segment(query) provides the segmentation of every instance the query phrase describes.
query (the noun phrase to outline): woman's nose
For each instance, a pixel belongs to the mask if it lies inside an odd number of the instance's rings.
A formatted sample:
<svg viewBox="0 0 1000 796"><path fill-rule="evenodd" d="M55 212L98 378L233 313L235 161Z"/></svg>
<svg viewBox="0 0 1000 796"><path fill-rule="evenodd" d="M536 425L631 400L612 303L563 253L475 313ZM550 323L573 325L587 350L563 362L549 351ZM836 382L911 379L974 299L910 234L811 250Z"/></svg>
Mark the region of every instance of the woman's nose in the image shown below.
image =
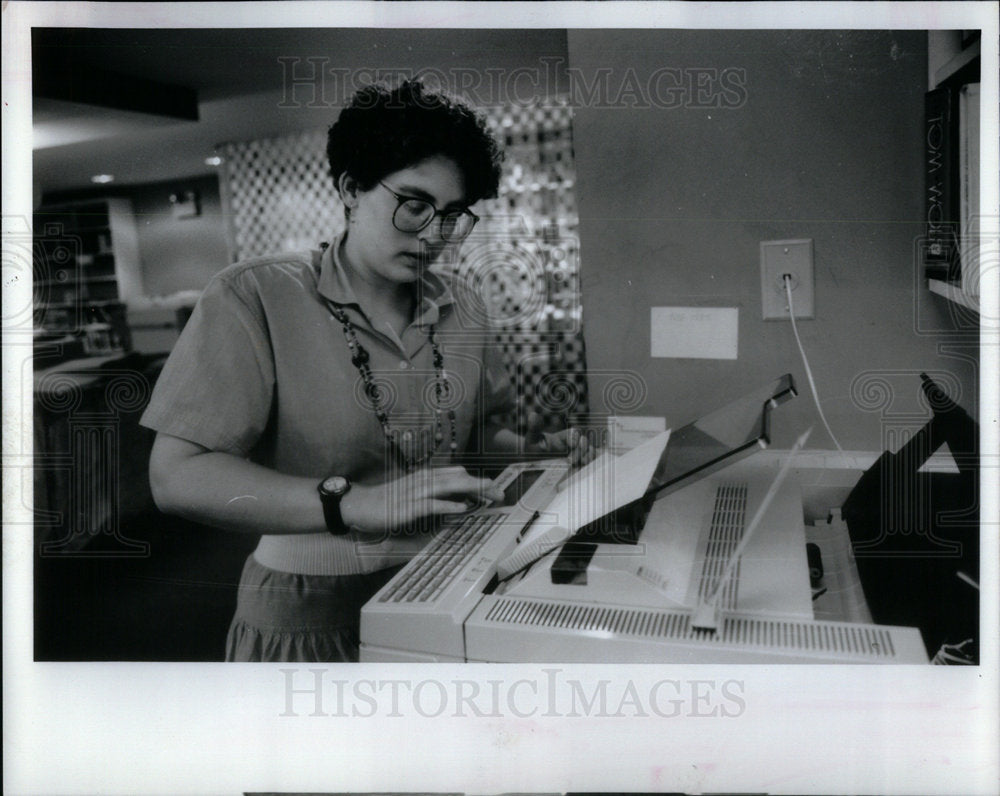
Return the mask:
<svg viewBox="0 0 1000 796"><path fill-rule="evenodd" d="M441 224L439 218L435 218L430 224L418 233L418 238L424 248L433 251L439 251L447 245L447 241L443 237L441 233Z"/></svg>
<svg viewBox="0 0 1000 796"><path fill-rule="evenodd" d="M428 225L418 232L418 239L424 244L430 246L443 242L441 234L441 219L435 216Z"/></svg>

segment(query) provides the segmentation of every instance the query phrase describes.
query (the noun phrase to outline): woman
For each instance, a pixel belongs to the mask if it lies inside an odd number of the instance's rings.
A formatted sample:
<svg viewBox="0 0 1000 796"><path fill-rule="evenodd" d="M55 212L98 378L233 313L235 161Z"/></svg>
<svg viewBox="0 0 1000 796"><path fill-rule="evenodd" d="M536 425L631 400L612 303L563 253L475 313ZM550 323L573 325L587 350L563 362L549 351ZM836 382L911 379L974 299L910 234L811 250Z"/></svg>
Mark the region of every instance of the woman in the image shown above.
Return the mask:
<svg viewBox="0 0 1000 796"><path fill-rule="evenodd" d="M410 80L392 90L376 85L360 90L329 131L327 150L332 175L345 208L347 230L322 251L251 259L224 269L207 287L163 371L142 422L158 432L149 465L153 495L160 509L206 524L263 535L242 573L237 608L227 639L226 660L358 660L360 608L426 540L413 530L432 515L462 511L480 499L502 499L495 485L456 466L439 466L460 451L572 453L577 462L588 457L585 438L571 431L521 438L490 419L513 408L512 385L478 312L461 311L448 284L427 269L450 247L458 247L478 220L468 206L497 194L502 154L481 117L466 106Z"/></svg>

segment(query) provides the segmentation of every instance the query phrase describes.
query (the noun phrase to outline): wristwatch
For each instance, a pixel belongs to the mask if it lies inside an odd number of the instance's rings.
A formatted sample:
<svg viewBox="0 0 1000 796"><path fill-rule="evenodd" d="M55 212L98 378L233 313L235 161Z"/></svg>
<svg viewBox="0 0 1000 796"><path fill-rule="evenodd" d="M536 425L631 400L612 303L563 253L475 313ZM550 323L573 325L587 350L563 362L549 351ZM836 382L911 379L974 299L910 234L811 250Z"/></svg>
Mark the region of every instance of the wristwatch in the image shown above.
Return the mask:
<svg viewBox="0 0 1000 796"><path fill-rule="evenodd" d="M328 531L333 535L339 536L347 534L350 530L343 522L340 507L341 500L351 488L351 481L345 476L330 476L318 484L318 490L323 508L324 516Z"/></svg>

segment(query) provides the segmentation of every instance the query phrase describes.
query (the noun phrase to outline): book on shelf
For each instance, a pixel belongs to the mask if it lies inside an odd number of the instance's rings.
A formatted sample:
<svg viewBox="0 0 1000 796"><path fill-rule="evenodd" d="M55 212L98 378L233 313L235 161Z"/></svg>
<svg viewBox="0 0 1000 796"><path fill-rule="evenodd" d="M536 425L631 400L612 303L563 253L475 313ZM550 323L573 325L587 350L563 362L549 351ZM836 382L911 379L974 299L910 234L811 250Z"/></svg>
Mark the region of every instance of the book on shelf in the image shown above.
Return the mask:
<svg viewBox="0 0 1000 796"><path fill-rule="evenodd" d="M925 95L925 202L926 244L924 248L924 273L926 277L950 282L968 292L975 292L974 278L978 248L979 206L980 94L979 83L938 87Z"/></svg>
<svg viewBox="0 0 1000 796"><path fill-rule="evenodd" d="M961 87L959 94L959 179L960 237L959 252L963 291L976 292L976 284L969 284L969 276L978 272L979 194L980 141L979 133L980 119L980 83L971 83Z"/></svg>
<svg viewBox="0 0 1000 796"><path fill-rule="evenodd" d="M924 273L927 278L950 280L956 278L959 265L957 229L960 215L959 196L960 189L958 159L958 95L951 87L941 87L926 93L924 107L925 203L926 242L924 248Z"/></svg>

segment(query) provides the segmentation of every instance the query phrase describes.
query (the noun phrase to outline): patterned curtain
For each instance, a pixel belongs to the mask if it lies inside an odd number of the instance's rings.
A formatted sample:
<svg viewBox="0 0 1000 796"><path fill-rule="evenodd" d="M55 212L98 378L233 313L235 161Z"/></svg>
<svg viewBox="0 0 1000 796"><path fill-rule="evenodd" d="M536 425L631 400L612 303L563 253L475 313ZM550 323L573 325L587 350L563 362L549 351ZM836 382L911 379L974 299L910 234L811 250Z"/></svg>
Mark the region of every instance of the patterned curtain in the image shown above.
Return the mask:
<svg viewBox="0 0 1000 796"><path fill-rule="evenodd" d="M504 144L506 159L498 198L482 203L480 223L462 247L458 260L437 265L475 288L494 328L520 399L517 414L507 420L522 430L531 411L541 414L549 431L584 419L588 410L579 277L578 217L574 192L575 177L570 106L565 101L551 100L542 105L484 108L493 130ZM227 143L218 148L224 160L222 183L232 223L233 260L277 252L311 249L343 230L343 210L330 178L325 156L326 132L319 130L260 140Z"/></svg>

